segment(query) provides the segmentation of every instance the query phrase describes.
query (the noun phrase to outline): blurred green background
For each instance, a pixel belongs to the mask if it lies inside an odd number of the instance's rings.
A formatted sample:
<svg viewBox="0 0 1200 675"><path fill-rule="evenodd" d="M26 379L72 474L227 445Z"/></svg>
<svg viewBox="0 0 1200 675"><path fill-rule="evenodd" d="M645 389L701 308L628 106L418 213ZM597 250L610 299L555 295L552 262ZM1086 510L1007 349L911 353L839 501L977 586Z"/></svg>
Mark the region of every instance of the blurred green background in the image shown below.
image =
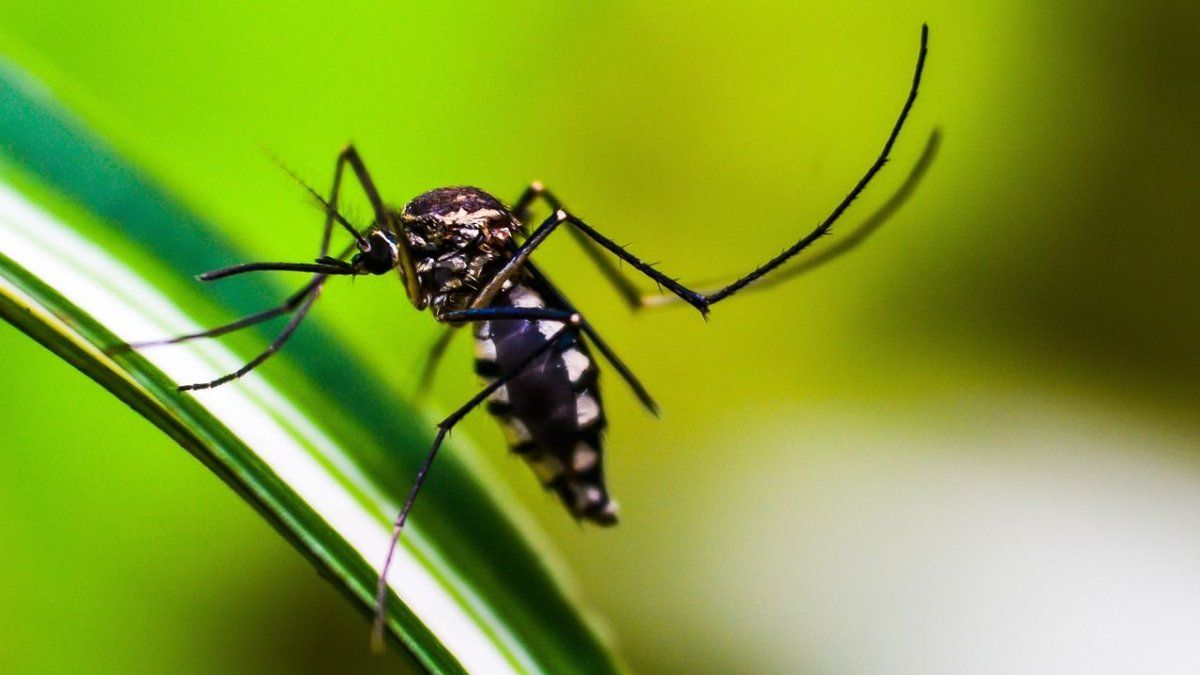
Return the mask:
<svg viewBox="0 0 1200 675"><path fill-rule="evenodd" d="M392 203L438 185L472 183L512 200L529 180L541 179L598 228L687 281L736 275L778 251L829 212L877 153L905 93L923 20L933 29L926 85L890 165L846 218L844 233L897 189L936 126L945 132L939 156L914 198L860 251L787 286L720 304L707 324L682 307L631 316L569 240L547 243L540 259L657 395L665 415L651 420L608 375L610 483L625 518L616 530L580 529L505 450L498 429L481 413L465 429L556 542L632 668L647 672L927 672L1196 671L1200 662L1200 419L1200 325L1196 151L1200 149L1200 7L1194 3L698 3L530 4L302 3L253 10L241 3L13 2L0 3L0 49L21 66L69 86L68 101L87 121L257 259L308 259L316 248L320 218L261 150L266 147L323 190L339 146L354 140ZM0 325L0 569L0 672L336 672L395 669L399 661L367 657L365 621L232 492L147 423L10 327ZM356 347L396 391L410 392L435 325L409 308L399 284L383 279L336 284L327 290L314 317ZM445 412L475 391L467 340L457 341L426 405Z"/></svg>

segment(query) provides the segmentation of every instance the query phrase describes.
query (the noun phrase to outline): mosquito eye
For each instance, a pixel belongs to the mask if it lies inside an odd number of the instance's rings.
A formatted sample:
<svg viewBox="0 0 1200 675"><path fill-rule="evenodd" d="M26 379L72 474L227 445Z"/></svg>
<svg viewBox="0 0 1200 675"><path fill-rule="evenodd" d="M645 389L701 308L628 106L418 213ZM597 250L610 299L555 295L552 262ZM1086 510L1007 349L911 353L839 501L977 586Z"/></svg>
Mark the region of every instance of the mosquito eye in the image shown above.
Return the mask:
<svg viewBox="0 0 1200 675"><path fill-rule="evenodd" d="M397 255L395 248L387 238L381 235L372 235L368 240L368 248L355 256L354 263L361 266L364 270L372 274L383 274L395 267Z"/></svg>

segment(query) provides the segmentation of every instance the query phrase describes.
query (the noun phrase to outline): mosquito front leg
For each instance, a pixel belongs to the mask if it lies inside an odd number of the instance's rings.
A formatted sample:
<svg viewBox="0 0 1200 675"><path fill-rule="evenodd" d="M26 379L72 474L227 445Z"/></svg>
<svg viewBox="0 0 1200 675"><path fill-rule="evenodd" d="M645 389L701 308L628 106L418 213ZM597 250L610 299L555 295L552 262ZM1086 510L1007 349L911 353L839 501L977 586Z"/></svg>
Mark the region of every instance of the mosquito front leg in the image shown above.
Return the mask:
<svg viewBox="0 0 1200 675"><path fill-rule="evenodd" d="M197 383L179 386L177 391L187 391L212 388L241 377L249 372L265 361L282 347L295 331L308 313L319 294L320 285L318 284L310 294L306 296L297 309L293 317L270 345L264 351L237 370L209 382Z"/></svg>
<svg viewBox="0 0 1200 675"><path fill-rule="evenodd" d="M331 221L327 221L322 241L320 263L248 263L212 271L199 275L201 281L211 281L250 271L273 270L310 272L317 273L309 282L279 305L214 328L171 338L136 342L116 345L107 349L107 353L118 353L124 351L186 342L198 339L214 338L264 322L279 316L290 314L303 304L308 296L318 293L330 274L346 273L343 260L355 247L348 247L335 257L328 256L328 241Z"/></svg>
<svg viewBox="0 0 1200 675"><path fill-rule="evenodd" d="M180 391L211 388L241 377L270 357L287 341L307 314L329 275L353 274L352 268L343 259L356 248L362 250L366 245L364 238L336 209L345 165L349 160L342 153L336 163L333 183L328 201L323 198L292 171L280 163L282 168L324 206L326 214L317 263L246 263L204 273L198 278L203 281L212 281L247 272L268 270L309 272L316 274L309 282L280 305L211 329L163 340L147 341L113 347L110 352L184 342L196 339L212 338L264 322L273 318L295 312L294 316L268 348L238 370L209 382L180 386ZM342 224L355 239L355 243L334 257L328 256L334 222Z"/></svg>
<svg viewBox="0 0 1200 675"><path fill-rule="evenodd" d="M213 338L251 326L294 311L300 305L307 295L315 290L324 280L324 276L317 276L279 306L260 312L214 328L198 332L165 339L144 341L118 345L107 350L110 353L181 343L197 339Z"/></svg>
<svg viewBox="0 0 1200 675"><path fill-rule="evenodd" d="M301 292L296 294L280 307L257 314L221 327L175 340L180 341L194 337L212 337L258 323L282 314L296 312L292 318L272 343L262 352L236 371L208 382L190 384L179 387L180 391L212 388L241 377L265 361L283 346L306 316L318 296L324 283L330 275L356 275L356 270L342 259L355 248L365 253L370 246L362 234L339 213L337 208L346 164L350 165L372 205L378 223L391 224L394 219L385 207L371 178L354 147L349 145L338 155L329 199L325 199L293 173L288 171L324 208L326 214L319 255L315 263L247 263L209 272L199 276L202 281L212 281L251 271L288 271L311 272L317 275ZM335 258L328 255L334 222L342 225L355 239L355 245L348 248ZM408 264L405 283L415 285L415 275ZM408 262L406 247L400 247L402 265ZM410 292L410 299L416 297Z"/></svg>

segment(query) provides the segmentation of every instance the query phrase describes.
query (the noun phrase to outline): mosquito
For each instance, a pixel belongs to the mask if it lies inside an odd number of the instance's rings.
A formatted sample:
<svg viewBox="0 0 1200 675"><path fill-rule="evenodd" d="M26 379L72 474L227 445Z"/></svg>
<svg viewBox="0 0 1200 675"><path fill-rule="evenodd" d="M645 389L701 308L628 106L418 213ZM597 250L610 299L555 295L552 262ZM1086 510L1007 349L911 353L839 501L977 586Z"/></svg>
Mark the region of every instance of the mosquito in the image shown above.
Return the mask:
<svg viewBox="0 0 1200 675"><path fill-rule="evenodd" d="M268 348L235 371L213 380L179 386L180 391L206 390L232 381L255 369L283 346L305 318L330 277L380 275L397 272L409 301L418 310L430 309L435 320L449 327L436 342L421 380L427 381L456 328L473 326L476 372L487 385L436 425L436 435L394 523L389 548L378 579L373 635L376 646L382 642L388 596L387 575L404 525L446 435L469 413L483 403L501 425L511 450L527 462L545 488L554 492L574 518L606 527L617 523L617 507L605 483L602 433L606 425L593 349L612 366L645 408L657 416L658 407L646 389L588 321L531 260L531 254L560 227L572 233L601 272L632 308L658 306L670 301L687 303L706 318L713 305L754 284L827 234L884 165L916 99L927 54L928 26L922 26L916 68L906 99L878 157L832 212L814 229L779 254L734 281L709 291L692 290L625 249L577 216L539 182L529 185L511 207L476 187L445 187L424 192L398 209L386 205L356 147L348 146L337 157L332 188L327 199L300 181L325 212L319 256L312 262L251 262L200 274L200 281L213 281L255 271L288 271L312 274L309 281L280 305L209 330L166 339L120 345L121 349L137 349L216 337L281 316L292 316ZM337 210L346 167L350 169L370 203L374 222L362 231ZM656 283L661 295L644 295L609 255ZM531 231L526 229L529 211L539 199L554 212ZM351 235L353 243L333 256L329 253L336 225ZM846 245L806 267L824 263L849 249Z"/></svg>

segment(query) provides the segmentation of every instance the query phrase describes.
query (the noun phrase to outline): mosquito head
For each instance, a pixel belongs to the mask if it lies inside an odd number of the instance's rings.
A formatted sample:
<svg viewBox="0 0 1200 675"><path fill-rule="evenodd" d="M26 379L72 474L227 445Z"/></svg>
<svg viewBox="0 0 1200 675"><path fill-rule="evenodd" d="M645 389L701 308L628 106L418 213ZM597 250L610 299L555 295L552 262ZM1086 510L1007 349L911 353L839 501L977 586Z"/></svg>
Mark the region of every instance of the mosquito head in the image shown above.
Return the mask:
<svg viewBox="0 0 1200 675"><path fill-rule="evenodd" d="M351 260L351 264L358 273L379 275L388 272L396 267L399 261L400 253L394 236L384 228L373 228L364 237L359 251Z"/></svg>

